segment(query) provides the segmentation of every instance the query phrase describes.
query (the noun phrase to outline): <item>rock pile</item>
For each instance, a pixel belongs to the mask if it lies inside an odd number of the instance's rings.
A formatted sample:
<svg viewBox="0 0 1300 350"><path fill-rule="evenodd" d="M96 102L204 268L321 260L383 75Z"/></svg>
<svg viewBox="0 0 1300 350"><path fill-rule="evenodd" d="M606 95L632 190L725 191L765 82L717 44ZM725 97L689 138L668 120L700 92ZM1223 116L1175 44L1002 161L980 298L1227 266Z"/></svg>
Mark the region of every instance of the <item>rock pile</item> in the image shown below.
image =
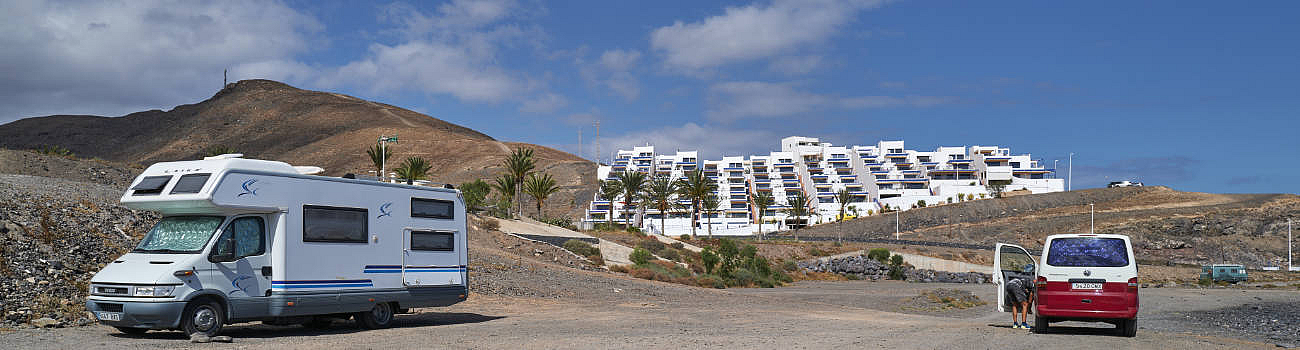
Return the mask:
<svg viewBox="0 0 1300 350"><path fill-rule="evenodd" d="M799 267L809 271L856 275L866 279L877 280L888 278L889 270L888 265L862 255L822 260L808 260L799 262ZM903 269L905 280L918 282L963 283L988 283L991 279L990 275L976 272L956 273L923 269L918 269L904 265Z"/></svg>
<svg viewBox="0 0 1300 350"><path fill-rule="evenodd" d="M132 248L158 218L156 214L128 209L117 204L122 188L43 177L0 174L0 241L4 242L0 249L0 322L3 326L38 325L43 327L84 324L92 322L84 307L89 280L101 267Z"/></svg>

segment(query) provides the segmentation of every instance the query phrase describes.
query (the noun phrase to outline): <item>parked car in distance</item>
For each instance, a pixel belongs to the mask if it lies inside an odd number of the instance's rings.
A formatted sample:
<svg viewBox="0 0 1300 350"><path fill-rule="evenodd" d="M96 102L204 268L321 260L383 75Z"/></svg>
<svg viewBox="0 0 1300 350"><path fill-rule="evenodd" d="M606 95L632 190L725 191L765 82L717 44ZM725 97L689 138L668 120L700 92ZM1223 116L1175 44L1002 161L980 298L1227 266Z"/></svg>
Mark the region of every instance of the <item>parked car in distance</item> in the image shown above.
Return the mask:
<svg viewBox="0 0 1300 350"><path fill-rule="evenodd" d="M1117 181L1108 183L1108 188L1132 187L1140 187L1144 185L1140 182L1132 181Z"/></svg>
<svg viewBox="0 0 1300 350"><path fill-rule="evenodd" d="M1203 280L1222 281L1232 283L1243 282L1248 280L1248 275L1244 266L1235 264L1215 264L1203 267L1199 278Z"/></svg>
<svg viewBox="0 0 1300 350"><path fill-rule="evenodd" d="M1136 317L1139 306L1137 274L1137 264L1129 236L1114 234L1060 234L1047 236L1041 256L1036 264L1036 294L1034 310L1035 320L1034 331L1040 333L1050 330L1050 322L1069 321L1102 322L1114 324L1121 335L1131 337L1136 335ZM1004 272L1003 265L1003 260L1013 259L1019 263L1033 263L1033 259L1024 248L1009 244L997 244L994 261L996 272ZM1008 277L994 275L995 283Z"/></svg>

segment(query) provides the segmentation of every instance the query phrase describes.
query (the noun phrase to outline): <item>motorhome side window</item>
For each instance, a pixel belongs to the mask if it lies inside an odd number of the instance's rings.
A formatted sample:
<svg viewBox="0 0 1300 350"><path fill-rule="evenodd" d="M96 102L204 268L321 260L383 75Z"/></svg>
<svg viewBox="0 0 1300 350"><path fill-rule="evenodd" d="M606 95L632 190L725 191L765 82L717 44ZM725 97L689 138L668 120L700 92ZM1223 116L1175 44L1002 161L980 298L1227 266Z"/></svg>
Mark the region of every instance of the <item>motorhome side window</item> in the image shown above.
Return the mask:
<svg viewBox="0 0 1300 350"><path fill-rule="evenodd" d="M454 232L415 231L412 231L410 235L410 246L412 250L423 251L454 251Z"/></svg>
<svg viewBox="0 0 1300 350"><path fill-rule="evenodd" d="M191 194L200 192L210 176L210 173L200 173L198 174L190 174L182 175L172 189L171 194Z"/></svg>
<svg viewBox="0 0 1300 350"><path fill-rule="evenodd" d="M411 198L411 216L421 218L454 219L454 201L417 198Z"/></svg>
<svg viewBox="0 0 1300 350"><path fill-rule="evenodd" d="M366 243L368 232L368 210L363 208L350 208L303 205L303 242L361 243Z"/></svg>
<svg viewBox="0 0 1300 350"><path fill-rule="evenodd" d="M144 195L157 195L161 194L163 189L170 180L172 176L150 176L146 177L133 187L131 189L134 196Z"/></svg>
<svg viewBox="0 0 1300 350"><path fill-rule="evenodd" d="M233 253L233 259L264 254L266 245L265 222L261 217L241 217L232 221L221 234L215 246L213 255L227 255L232 247L221 243L229 239L234 238Z"/></svg>

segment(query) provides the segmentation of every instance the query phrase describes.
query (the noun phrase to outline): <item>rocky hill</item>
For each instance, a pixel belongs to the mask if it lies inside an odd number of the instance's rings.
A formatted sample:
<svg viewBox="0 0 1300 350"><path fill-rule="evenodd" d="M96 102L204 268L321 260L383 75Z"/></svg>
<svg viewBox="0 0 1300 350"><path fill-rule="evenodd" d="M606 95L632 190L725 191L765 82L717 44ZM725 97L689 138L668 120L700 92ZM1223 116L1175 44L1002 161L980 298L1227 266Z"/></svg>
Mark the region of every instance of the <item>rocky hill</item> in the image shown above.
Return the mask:
<svg viewBox="0 0 1300 350"><path fill-rule="evenodd" d="M1138 188L1093 189L970 201L908 210L897 216L903 239L992 245L996 243L1012 243L1039 250L1045 237L1050 234L1088 232L1090 228L1090 203L1095 204L1095 232L1127 234L1132 237L1140 259L1153 263L1242 263L1252 267L1285 265L1287 251L1285 246L1287 217L1300 222L1300 196L1289 194L1220 194L1181 192L1164 187L1136 187ZM800 231L798 236L892 238L895 231L895 215L889 214L849 220L841 227L834 223L814 226Z"/></svg>
<svg viewBox="0 0 1300 350"><path fill-rule="evenodd" d="M407 157L420 156L433 163L431 181L457 184L476 179L493 177L500 171L499 162L515 147L533 148L539 169L553 174L562 190L547 202L556 204L548 215L565 214L576 217L581 211L576 204L589 199L594 190L595 164L568 153L537 145L500 141L476 131L403 108L335 93L304 90L270 80L246 80L228 85L209 99L198 103L178 106L168 111L152 110L116 117L62 115L28 118L0 125L0 148L25 149L60 146L81 157L138 166L164 161L201 158L209 147L226 146L251 158L279 160L298 165L315 165L326 169L325 175L338 176L348 173L365 174L374 167L364 151L381 135L400 135L400 144L393 146L394 158L389 164L390 170Z"/></svg>

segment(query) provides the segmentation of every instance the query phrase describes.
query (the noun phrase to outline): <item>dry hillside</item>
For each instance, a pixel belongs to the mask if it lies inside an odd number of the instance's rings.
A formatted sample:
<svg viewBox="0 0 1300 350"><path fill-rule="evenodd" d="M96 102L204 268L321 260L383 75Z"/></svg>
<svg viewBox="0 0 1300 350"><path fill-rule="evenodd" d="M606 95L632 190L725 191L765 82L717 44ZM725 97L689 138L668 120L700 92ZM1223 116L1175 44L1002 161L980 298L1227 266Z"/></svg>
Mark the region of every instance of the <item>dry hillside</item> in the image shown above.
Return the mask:
<svg viewBox="0 0 1300 350"><path fill-rule="evenodd" d="M394 147L395 159L389 162L391 169L408 156L420 156L432 161L432 181L454 183L495 176L502 160L515 146L534 149L540 170L552 173L563 190L547 202L554 203L552 215L563 213L575 216L580 212L576 205L590 198L595 183L593 163L564 152L537 145L499 141L479 132L399 107L364 100L340 94L303 90L270 80L247 80L230 84L209 99L195 104L177 106L170 111L150 110L117 117L59 115L23 119L0 126L0 147L12 149L32 149L54 144L69 149L79 157L90 157L127 164L144 165L156 162L200 158L210 146L227 146L252 158L279 160L298 165L316 165L326 169L326 175L338 176L347 173L364 174L373 168L364 150L381 135L399 135L401 143Z"/></svg>
<svg viewBox="0 0 1300 350"><path fill-rule="evenodd" d="M1220 194L1181 192L1164 187L1140 187L1136 188L1096 189L980 200L915 209L903 212L898 217L903 239L952 242L986 245L1002 242L1019 244L1031 249L1040 249L1043 239L1049 234L1088 232L1090 223L1089 203L1095 204L1096 232L1128 234L1132 237L1141 259L1149 261L1198 264L1229 262L1246 264L1253 267L1268 265L1286 265L1286 221L1288 217L1300 222L1300 196L1289 194ZM890 214L865 217L845 222L842 229L836 224L819 225L800 231L798 235L832 237L842 232L848 237L893 238L895 228L895 216Z"/></svg>

